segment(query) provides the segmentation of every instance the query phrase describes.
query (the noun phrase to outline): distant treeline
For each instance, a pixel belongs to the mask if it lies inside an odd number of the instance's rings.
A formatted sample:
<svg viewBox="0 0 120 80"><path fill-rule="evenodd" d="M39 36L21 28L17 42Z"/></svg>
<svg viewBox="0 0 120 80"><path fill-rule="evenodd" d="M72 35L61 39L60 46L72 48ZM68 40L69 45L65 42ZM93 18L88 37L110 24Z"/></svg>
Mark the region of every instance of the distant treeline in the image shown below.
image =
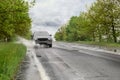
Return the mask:
<svg viewBox="0 0 120 80"><path fill-rule="evenodd" d="M0 41L10 41L12 37L16 36L14 35L27 36L29 33L30 35L31 20L29 16L29 12L28 14L29 8L29 3L24 0L1 0L0 3Z"/></svg>
<svg viewBox="0 0 120 80"><path fill-rule="evenodd" d="M120 42L120 0L97 0L97 1L93 3L91 7L87 10L87 12L80 13L80 16L73 16L68 23L64 25L59 29L58 30L55 35L56 40L63 41L88 41L105 42L112 42L116 43Z"/></svg>

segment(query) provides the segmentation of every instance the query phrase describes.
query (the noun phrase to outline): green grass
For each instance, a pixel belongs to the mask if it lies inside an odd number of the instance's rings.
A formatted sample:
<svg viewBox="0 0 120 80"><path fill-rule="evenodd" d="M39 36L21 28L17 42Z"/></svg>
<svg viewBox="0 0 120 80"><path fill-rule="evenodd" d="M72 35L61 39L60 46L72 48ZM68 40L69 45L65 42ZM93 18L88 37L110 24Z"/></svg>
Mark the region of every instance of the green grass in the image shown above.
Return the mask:
<svg viewBox="0 0 120 80"><path fill-rule="evenodd" d="M120 43L110 43L102 42L98 42L86 41L77 41L77 43L83 44L94 45L106 47L109 47L120 48Z"/></svg>
<svg viewBox="0 0 120 80"><path fill-rule="evenodd" d="M25 46L21 44L9 43L0 43L0 80L13 80L13 79L15 75L19 65L24 58L25 56L26 51L26 47Z"/></svg>

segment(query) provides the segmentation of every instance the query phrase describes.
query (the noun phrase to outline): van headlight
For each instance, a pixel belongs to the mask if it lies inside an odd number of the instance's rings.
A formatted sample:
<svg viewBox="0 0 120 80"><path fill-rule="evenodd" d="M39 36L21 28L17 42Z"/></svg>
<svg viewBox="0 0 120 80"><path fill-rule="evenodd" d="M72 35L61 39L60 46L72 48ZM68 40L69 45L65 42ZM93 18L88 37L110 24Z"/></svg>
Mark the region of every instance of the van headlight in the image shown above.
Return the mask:
<svg viewBox="0 0 120 80"><path fill-rule="evenodd" d="M49 38L47 39L51 41L52 39L53 38Z"/></svg>

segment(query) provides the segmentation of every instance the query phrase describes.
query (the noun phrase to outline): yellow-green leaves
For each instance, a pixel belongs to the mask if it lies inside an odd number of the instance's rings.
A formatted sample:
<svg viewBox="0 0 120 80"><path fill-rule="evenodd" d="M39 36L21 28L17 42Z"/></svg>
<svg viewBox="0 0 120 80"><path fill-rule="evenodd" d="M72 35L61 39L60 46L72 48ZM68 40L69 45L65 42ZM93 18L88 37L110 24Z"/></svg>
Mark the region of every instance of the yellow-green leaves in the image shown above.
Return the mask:
<svg viewBox="0 0 120 80"><path fill-rule="evenodd" d="M89 41L104 42L112 42L116 43L120 42L120 38L119 40L120 34L120 0L96 0L95 4L94 2L93 4L88 10L88 11L81 13L80 16L75 16L77 17L73 16L70 20L69 23L66 25L64 30L62 29L56 33L55 37L56 39L71 41L87 41L85 40ZM64 34L66 37L64 40Z"/></svg>
<svg viewBox="0 0 120 80"><path fill-rule="evenodd" d="M23 0L1 0L0 3L0 40L3 39L9 39L10 41L11 37L12 37L17 34L17 35L24 36L25 36L29 33L31 25L31 20L28 13L29 9L29 7L28 2L27 2Z"/></svg>

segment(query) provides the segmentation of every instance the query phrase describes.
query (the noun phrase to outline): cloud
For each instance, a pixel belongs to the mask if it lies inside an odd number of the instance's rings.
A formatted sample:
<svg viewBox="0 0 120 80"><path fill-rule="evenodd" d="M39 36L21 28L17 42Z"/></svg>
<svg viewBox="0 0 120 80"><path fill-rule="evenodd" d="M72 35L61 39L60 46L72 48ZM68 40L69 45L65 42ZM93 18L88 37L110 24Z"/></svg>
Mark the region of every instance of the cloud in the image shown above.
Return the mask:
<svg viewBox="0 0 120 80"><path fill-rule="evenodd" d="M92 3L96 0L36 0L36 3L34 7L30 9L30 17L31 17L33 22L32 25L33 25L32 28L33 31L37 30L37 28L41 29L43 28L47 30L47 31L51 30L50 32L54 33L58 28L60 26L65 23L69 20L71 16L77 16L81 13L79 12L86 11L86 5L88 6L92 5L90 4Z"/></svg>

